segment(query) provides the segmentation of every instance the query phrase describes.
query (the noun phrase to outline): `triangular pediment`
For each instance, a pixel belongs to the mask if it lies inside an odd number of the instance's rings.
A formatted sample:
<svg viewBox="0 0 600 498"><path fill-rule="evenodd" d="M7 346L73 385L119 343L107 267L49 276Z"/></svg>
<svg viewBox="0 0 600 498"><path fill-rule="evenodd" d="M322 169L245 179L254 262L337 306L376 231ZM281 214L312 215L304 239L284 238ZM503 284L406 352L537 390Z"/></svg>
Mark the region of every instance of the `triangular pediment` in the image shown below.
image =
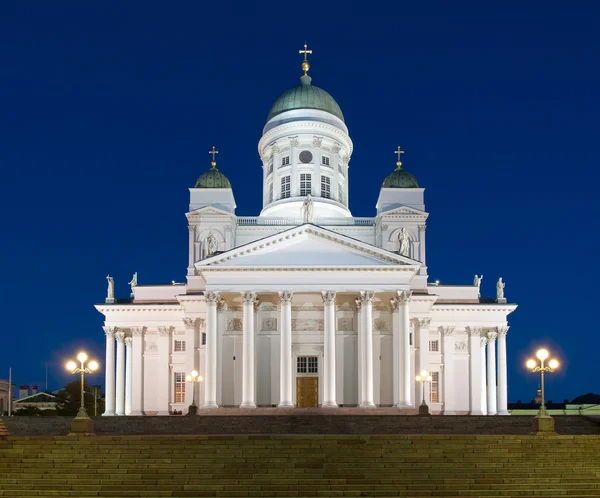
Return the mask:
<svg viewBox="0 0 600 498"><path fill-rule="evenodd" d="M220 209L213 206L205 206L186 213L186 217L188 218L192 217L196 218L203 217L214 217L216 216L218 217L222 216L231 217L235 216L231 213Z"/></svg>
<svg viewBox="0 0 600 498"><path fill-rule="evenodd" d="M290 268L305 267L328 267L332 268L413 266L418 267L419 263L411 259L373 246L360 241L311 224L306 224L279 233L200 261L196 265L199 271L216 267Z"/></svg>
<svg viewBox="0 0 600 498"><path fill-rule="evenodd" d="M413 217L417 217L425 219L429 216L429 213L412 207L406 206L400 206L380 213L379 216L382 217L394 216L407 217L405 216Z"/></svg>

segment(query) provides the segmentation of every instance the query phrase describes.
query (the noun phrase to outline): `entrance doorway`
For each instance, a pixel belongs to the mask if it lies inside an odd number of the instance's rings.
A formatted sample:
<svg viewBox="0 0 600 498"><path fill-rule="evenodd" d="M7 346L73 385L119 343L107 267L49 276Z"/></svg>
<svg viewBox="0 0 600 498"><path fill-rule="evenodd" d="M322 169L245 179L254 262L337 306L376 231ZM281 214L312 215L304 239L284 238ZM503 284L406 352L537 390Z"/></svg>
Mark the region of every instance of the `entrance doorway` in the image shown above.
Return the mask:
<svg viewBox="0 0 600 498"><path fill-rule="evenodd" d="M304 376L296 378L296 400L298 408L307 408L318 407L318 376Z"/></svg>

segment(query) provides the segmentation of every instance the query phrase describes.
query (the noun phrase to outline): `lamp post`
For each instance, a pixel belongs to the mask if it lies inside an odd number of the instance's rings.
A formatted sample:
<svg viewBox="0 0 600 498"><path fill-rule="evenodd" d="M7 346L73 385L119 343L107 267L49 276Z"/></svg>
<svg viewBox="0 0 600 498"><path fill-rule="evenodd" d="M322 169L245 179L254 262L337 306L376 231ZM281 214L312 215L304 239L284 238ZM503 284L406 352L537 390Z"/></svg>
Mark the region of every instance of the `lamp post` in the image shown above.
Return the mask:
<svg viewBox="0 0 600 498"><path fill-rule="evenodd" d="M77 415L71 425L71 433L76 435L87 434L93 434L93 422L89 417L85 408L84 401L84 381L86 373L90 374L98 369L98 363L93 360L86 365L88 358L87 354L83 351L78 354L77 359L81 364L78 368L76 361L69 361L66 365L67 370L74 374L80 374L81 380L81 404Z"/></svg>
<svg viewBox="0 0 600 498"><path fill-rule="evenodd" d="M432 382L432 377L428 371L422 370L420 374L416 376L416 381L421 383L422 397L422 402L419 408L419 415L429 415L429 408L426 402L425 397L425 384Z"/></svg>
<svg viewBox="0 0 600 498"><path fill-rule="evenodd" d="M540 409L534 418L533 427L533 431L538 434L543 434L554 433L554 420L548 413L545 404L545 386L544 384L546 372L554 372L559 366L559 362L555 359L551 359L546 366L546 361L550 355L548 350L542 348L536 352L536 356L540 363L533 359L529 359L526 363L527 368L534 372L541 372L541 404Z"/></svg>
<svg viewBox="0 0 600 498"><path fill-rule="evenodd" d="M196 384L203 382L203 377L198 375L200 374L195 370L190 373L192 374L186 376L186 381L192 383L193 395L193 399L192 403L188 408L188 415L197 415L197 407L195 398Z"/></svg>

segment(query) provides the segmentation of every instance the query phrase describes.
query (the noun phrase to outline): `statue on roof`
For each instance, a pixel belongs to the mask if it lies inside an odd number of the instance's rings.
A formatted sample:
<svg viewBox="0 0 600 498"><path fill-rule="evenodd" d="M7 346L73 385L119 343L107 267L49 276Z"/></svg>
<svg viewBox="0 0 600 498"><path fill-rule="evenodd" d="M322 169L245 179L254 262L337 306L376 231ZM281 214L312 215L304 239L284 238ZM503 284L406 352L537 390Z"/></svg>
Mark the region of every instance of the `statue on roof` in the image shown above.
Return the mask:
<svg viewBox="0 0 600 498"><path fill-rule="evenodd" d="M497 301L503 300L505 299L504 294L505 282L502 281L502 277L500 277L496 285Z"/></svg>
<svg viewBox="0 0 600 498"><path fill-rule="evenodd" d="M479 276L477 274L474 276L474 280L473 285L477 287L478 287L478 295L480 298L481 294L480 290L482 279L483 281L483 275Z"/></svg>
<svg viewBox="0 0 600 498"><path fill-rule="evenodd" d="M399 251L398 249L399 254L405 256L409 256L410 247L410 243L408 233L405 227L401 227L398 238L399 242Z"/></svg>
<svg viewBox="0 0 600 498"><path fill-rule="evenodd" d="M131 295L135 294L134 293L134 288L138 285L137 280L137 272L134 272L133 276L130 282L128 282L128 286L129 284L131 288Z"/></svg>
<svg viewBox="0 0 600 498"><path fill-rule="evenodd" d="M209 230L206 240L207 256L211 256L215 254L218 250L218 242L215 236L212 231L213 230Z"/></svg>
<svg viewBox="0 0 600 498"><path fill-rule="evenodd" d="M314 203L310 194L308 194L303 204L302 209L303 222L308 223L312 222L313 214Z"/></svg>
<svg viewBox="0 0 600 498"><path fill-rule="evenodd" d="M108 282L107 295L106 302L114 302L114 278L107 274L106 278Z"/></svg>

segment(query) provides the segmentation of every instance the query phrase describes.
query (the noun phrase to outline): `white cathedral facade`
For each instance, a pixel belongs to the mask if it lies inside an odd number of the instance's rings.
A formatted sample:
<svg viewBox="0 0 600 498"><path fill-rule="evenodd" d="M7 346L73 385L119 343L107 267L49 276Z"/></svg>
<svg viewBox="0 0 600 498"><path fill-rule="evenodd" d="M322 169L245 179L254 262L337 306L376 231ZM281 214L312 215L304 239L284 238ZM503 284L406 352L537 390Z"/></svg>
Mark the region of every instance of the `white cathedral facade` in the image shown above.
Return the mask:
<svg viewBox="0 0 600 498"><path fill-rule="evenodd" d="M479 276L472 285L443 285L429 282L426 261L427 214L423 190L413 175L401 167L399 147L397 167L383 182L374 217L354 217L349 209L348 186L353 145L340 107L328 93L312 84L306 59L300 84L281 95L271 109L258 146L263 172L263 208L259 216L237 216L233 188L223 173L217 169L214 152L211 168L199 177L191 192L188 212L189 250L186 284L138 285L134 277L130 299L115 299L112 278L106 302L95 307L105 316L106 354L105 415L165 415L180 411L186 414L194 399L200 408L315 407L323 408L391 406L399 409L419 407L424 396L433 414L507 414L507 317L517 306L506 302L500 280L496 299L481 299ZM428 371L432 382L421 384L415 379L421 371ZM185 382L193 370L199 372L203 382Z"/></svg>

